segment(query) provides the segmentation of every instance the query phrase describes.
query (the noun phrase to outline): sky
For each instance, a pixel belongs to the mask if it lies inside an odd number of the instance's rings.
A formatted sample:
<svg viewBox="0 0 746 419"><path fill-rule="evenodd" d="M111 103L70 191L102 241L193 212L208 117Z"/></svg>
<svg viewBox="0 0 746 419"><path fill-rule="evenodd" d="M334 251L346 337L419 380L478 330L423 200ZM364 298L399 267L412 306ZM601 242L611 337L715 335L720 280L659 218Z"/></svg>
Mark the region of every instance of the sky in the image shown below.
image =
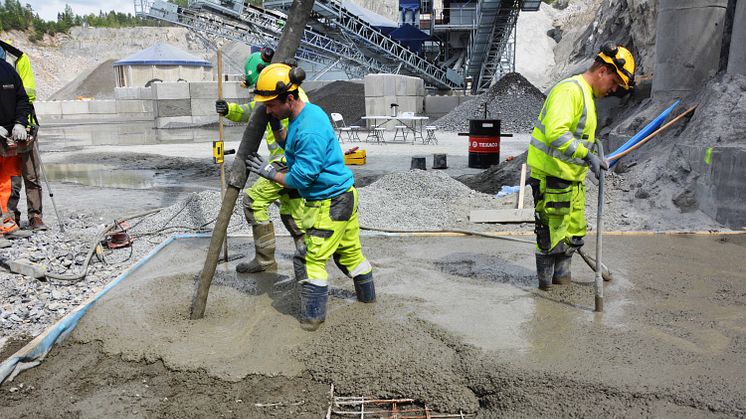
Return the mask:
<svg viewBox="0 0 746 419"><path fill-rule="evenodd" d="M64 11L66 3L72 7L74 13L80 15L86 15L90 13L98 14L99 10L106 12L113 10L119 12L134 14L134 0L20 0L21 5L30 4L34 11L40 15L40 17L46 20L56 20L57 14Z"/></svg>

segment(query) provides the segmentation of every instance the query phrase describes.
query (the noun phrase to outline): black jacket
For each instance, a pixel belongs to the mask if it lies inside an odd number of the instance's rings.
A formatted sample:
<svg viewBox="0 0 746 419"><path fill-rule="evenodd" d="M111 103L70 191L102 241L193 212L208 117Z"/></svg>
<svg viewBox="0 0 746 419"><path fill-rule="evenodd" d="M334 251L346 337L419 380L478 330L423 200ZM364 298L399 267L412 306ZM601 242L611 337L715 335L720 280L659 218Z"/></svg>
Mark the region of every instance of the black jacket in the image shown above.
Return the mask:
<svg viewBox="0 0 746 419"><path fill-rule="evenodd" d="M0 124L10 132L14 124L18 123L24 126L28 125L30 110L31 109L28 98L21 80L17 72L11 65L0 59Z"/></svg>

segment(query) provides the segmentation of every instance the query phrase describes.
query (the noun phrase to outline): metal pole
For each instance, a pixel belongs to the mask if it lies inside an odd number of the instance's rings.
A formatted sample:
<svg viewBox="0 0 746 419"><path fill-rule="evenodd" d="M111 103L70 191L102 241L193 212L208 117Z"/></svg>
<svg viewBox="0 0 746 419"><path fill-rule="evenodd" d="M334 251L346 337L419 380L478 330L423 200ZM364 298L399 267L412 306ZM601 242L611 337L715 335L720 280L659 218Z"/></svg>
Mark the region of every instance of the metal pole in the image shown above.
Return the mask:
<svg viewBox="0 0 746 419"><path fill-rule="evenodd" d="M218 48L217 55L217 66L218 80L217 84L218 92L218 98L223 100L223 88L222 55L222 48ZM223 161L221 161L219 166L221 187L221 200L224 199L226 190L225 179L225 165ZM223 144L222 151L224 151L224 119L222 113L219 116L219 141ZM228 261L228 238L226 233L224 243L224 259L227 264Z"/></svg>
<svg viewBox="0 0 746 419"><path fill-rule="evenodd" d="M230 219L239 193L246 184L247 176L245 164L245 158L250 153L256 152L258 148L267 124L267 117L264 105L257 103L251 117L243 139L240 144L227 181L227 187L213 233L204 266L200 273L197 289L193 297L190 318L194 320L203 318L210 287L216 269L220 254L220 249L225 237ZM306 22L314 4L314 0L294 0L289 12L287 21L274 56L273 62L280 62L285 59L294 57L304 31Z"/></svg>
<svg viewBox="0 0 746 419"><path fill-rule="evenodd" d="M63 223L59 215L54 197L53 192L49 184L44 165L37 145L38 141L38 132L37 134L37 138L34 138L33 143L33 148L31 157L34 161L32 162L34 166L34 170L36 170L36 162L40 170L55 212L60 230L63 234L65 232ZM38 156L38 162L35 161Z"/></svg>
<svg viewBox="0 0 746 419"><path fill-rule="evenodd" d="M603 219L604 193L604 182L605 176L602 169L599 179L598 192L597 232L596 233L596 272L594 284L595 292L595 312L603 312L603 302L602 247ZM603 160L605 157L601 140L597 141L599 157Z"/></svg>

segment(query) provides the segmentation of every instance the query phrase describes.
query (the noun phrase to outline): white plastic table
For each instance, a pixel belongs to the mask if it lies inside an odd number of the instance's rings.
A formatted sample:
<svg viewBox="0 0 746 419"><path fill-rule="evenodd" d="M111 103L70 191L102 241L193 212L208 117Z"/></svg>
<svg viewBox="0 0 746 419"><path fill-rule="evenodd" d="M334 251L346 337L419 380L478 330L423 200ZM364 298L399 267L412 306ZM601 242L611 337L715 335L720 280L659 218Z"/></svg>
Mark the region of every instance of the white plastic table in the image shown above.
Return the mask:
<svg viewBox="0 0 746 419"><path fill-rule="evenodd" d="M402 116L404 115L394 116L373 115L371 116L363 116L362 119L372 121L372 125L370 129L375 129L388 122L394 120L408 127L413 132L413 144L418 137L424 144L424 139L422 132L425 121L429 120L429 117L425 116Z"/></svg>

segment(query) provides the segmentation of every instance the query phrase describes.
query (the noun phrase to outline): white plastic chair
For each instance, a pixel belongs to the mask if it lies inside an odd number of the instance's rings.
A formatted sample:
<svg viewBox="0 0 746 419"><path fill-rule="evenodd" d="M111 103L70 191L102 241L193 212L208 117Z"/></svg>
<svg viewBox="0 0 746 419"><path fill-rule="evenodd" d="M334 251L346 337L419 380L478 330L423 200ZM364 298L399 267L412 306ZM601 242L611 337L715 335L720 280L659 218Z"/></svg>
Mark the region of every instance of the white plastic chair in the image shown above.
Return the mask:
<svg viewBox="0 0 746 419"><path fill-rule="evenodd" d="M437 127L435 126L425 126L426 135L423 141L423 144L428 144L433 143L438 144L438 142L437 138L435 134Z"/></svg>
<svg viewBox="0 0 746 419"><path fill-rule="evenodd" d="M343 116L339 113L331 113L331 116L334 127L337 132L339 142L343 144L342 132L346 133L348 142L352 142L354 140L359 140L357 132L360 127L358 126L348 126L345 124Z"/></svg>

